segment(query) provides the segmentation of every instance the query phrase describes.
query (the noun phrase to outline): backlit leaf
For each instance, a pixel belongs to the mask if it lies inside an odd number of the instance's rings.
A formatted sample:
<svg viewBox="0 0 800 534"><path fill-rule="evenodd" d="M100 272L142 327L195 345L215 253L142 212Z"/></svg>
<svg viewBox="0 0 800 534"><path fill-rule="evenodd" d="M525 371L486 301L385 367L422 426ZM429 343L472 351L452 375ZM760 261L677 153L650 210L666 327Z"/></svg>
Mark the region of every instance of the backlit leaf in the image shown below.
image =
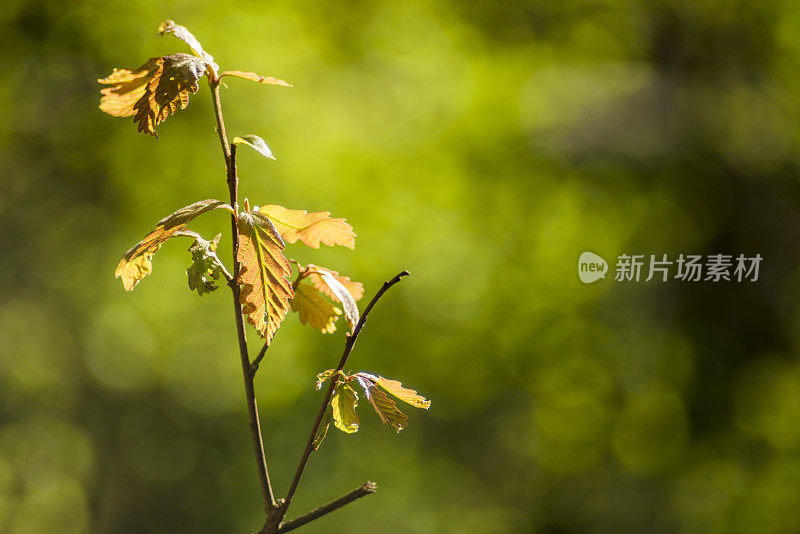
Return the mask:
<svg viewBox="0 0 800 534"><path fill-rule="evenodd" d="M100 109L114 116L124 117L134 115L134 120L138 125L138 131L150 134L158 138L154 127L164 121L170 113L174 113L178 108L183 109L188 105L190 92L195 93L198 89L198 81L205 71L205 63L202 59L186 54L175 54L158 58L152 58L140 68L132 71L127 69L117 69L108 77L97 81L100 83L114 86L100 90L102 95Z"/></svg>
<svg viewBox="0 0 800 534"><path fill-rule="evenodd" d="M272 77L264 77L252 72L232 70L230 71L225 71L220 74L220 78L224 76L233 76L260 83L265 84L279 85L283 86L292 87L292 85L283 80Z"/></svg>
<svg viewBox="0 0 800 534"><path fill-rule="evenodd" d="M387 396L386 392L411 405L419 408L428 409L432 403L413 390L402 386L401 382L362 372L347 376L348 381L356 381L363 390L365 396L370 402L384 424L391 426L398 432L405 428L408 418L405 414L398 409L396 403Z"/></svg>
<svg viewBox="0 0 800 534"><path fill-rule="evenodd" d="M330 272L325 269L320 269L316 272L334 295L336 300L342 303L344 310L344 314L350 327L350 332L352 333L359 320L359 311L355 301L345 286L340 283Z"/></svg>
<svg viewBox="0 0 800 534"><path fill-rule="evenodd" d="M342 311L331 303L309 282L301 282L296 286L292 300L290 302L292 310L297 313L302 324L308 324L313 328L319 330L323 333L334 333L336 329L335 323Z"/></svg>
<svg viewBox="0 0 800 534"><path fill-rule="evenodd" d="M108 77L97 80L99 83L113 86L101 89L101 101L99 106L101 110L113 116L120 117L127 117L135 114L134 105L144 95L148 85L155 73L163 67L159 58L152 58L136 70L122 69L115 69Z"/></svg>
<svg viewBox="0 0 800 534"><path fill-rule="evenodd" d="M370 375L366 373L358 373L370 378L378 386L390 394L402 401L415 407L425 409L429 409L431 402L412 389L404 387L400 381L385 378L378 376Z"/></svg>
<svg viewBox="0 0 800 534"><path fill-rule="evenodd" d="M174 54L160 58L162 69L156 73L150 81L144 94L134 106L136 113L133 120L138 123L138 131L148 133L156 137L155 127L166 119L170 113L174 114L178 108L183 109L189 104L189 92L195 93L198 89L198 81L205 71L205 64L203 60L187 54Z"/></svg>
<svg viewBox="0 0 800 534"><path fill-rule="evenodd" d="M346 384L339 384L336 388L333 396L331 400L332 415L335 426L344 432L349 433L353 433L358 431L360 421L356 411L358 396L355 390Z"/></svg>
<svg viewBox="0 0 800 534"><path fill-rule="evenodd" d="M334 270L326 269L329 272L344 286L352 296L355 301L359 301L363 297L364 291L363 285L359 282L351 281L349 277L340 275ZM312 272L308 277L310 281L314 284L316 288L330 298L337 299L332 291L319 274ZM313 271L322 268L312 265L308 265L307 268Z"/></svg>
<svg viewBox="0 0 800 534"><path fill-rule="evenodd" d="M212 199L207 199L182 208L158 222L154 230L149 233L137 244L126 252L115 271L115 278L121 278L126 290L130 291L143 278L152 272L152 257L165 241L184 228L186 224L201 214L214 209L221 208L230 209L225 203Z"/></svg>
<svg viewBox="0 0 800 534"><path fill-rule="evenodd" d="M326 411L323 419L314 439L313 446L314 451L318 450L326 436L331 423L332 417L332 407L329 405Z"/></svg>
<svg viewBox="0 0 800 534"><path fill-rule="evenodd" d="M304 210L290 210L278 205L266 205L260 207L259 211L269 217L276 229L287 243L294 243L299 240L308 246L314 248L319 248L320 243L330 246L335 245L342 245L354 250L355 244L355 234L351 226L343 219L330 217L330 212L315 212L309 213Z"/></svg>
<svg viewBox="0 0 800 534"><path fill-rule="evenodd" d="M405 428L409 417L398 409L396 403L392 400L370 380L364 377L362 372L352 376L362 388L367 399L373 407L381 420L385 425L393 427L398 433Z"/></svg>
<svg viewBox="0 0 800 534"><path fill-rule="evenodd" d="M250 134L240 137L235 137L232 144L243 144L252 148L262 155L273 160L275 159L271 151L262 138L255 135Z"/></svg>
<svg viewBox="0 0 800 534"><path fill-rule="evenodd" d="M242 312L269 344L273 336L289 309L289 301L293 295L293 290L287 278L291 273L290 265L282 252L286 246L268 218L257 211L248 211L239 214L237 223L239 242L237 257L241 268L237 282L242 285L241 296Z"/></svg>

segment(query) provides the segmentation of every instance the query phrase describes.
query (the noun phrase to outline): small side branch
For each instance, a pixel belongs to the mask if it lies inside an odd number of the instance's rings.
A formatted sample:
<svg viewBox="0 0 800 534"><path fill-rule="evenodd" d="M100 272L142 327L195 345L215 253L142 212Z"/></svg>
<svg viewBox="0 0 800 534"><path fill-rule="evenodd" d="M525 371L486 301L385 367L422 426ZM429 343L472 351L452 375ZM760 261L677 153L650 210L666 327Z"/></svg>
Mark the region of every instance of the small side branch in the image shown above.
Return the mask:
<svg viewBox="0 0 800 534"><path fill-rule="evenodd" d="M385 282L366 307L352 334L347 338L342 356L337 367L337 372L332 376L320 409L314 423L305 448L300 460L293 480L285 498L280 506L274 525L278 525L288 510L310 455L313 450L313 444L326 410L339 379L339 371L342 371L361 331L367 320L369 313L380 298L384 295L386 291L410 273L404 270L390 280Z"/></svg>
<svg viewBox="0 0 800 534"><path fill-rule="evenodd" d="M259 353L253 361L250 366L250 371L252 376L255 376L260 364L264 357L269 346L266 342Z"/></svg>
<svg viewBox="0 0 800 534"><path fill-rule="evenodd" d="M365 484L330 502L296 518L285 522L281 525L277 531L279 533L288 532L317 519L346 505L360 498L373 493L377 490L377 485L373 482L366 482Z"/></svg>

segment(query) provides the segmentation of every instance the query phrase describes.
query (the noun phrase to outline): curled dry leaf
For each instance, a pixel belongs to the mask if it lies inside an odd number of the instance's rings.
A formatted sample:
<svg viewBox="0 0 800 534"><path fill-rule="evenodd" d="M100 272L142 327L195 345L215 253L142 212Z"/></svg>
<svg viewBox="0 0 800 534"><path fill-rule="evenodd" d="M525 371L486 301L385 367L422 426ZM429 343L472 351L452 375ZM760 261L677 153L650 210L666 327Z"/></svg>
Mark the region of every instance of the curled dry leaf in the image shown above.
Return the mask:
<svg viewBox="0 0 800 534"><path fill-rule="evenodd" d="M214 199L207 199L182 208L158 222L155 228L133 247L127 251L119 263L115 271L115 278L121 278L125 289L131 291L140 280L152 272L152 266L151 259L165 241L183 229L187 223L203 213L218 208L224 208L229 209L225 203Z"/></svg>
<svg viewBox="0 0 800 534"><path fill-rule="evenodd" d="M190 92L195 93L198 89L198 81L205 71L205 63L202 59L186 54L174 54L158 58L153 58L136 70L116 69L110 76L98 80L99 83L113 86L101 90L102 95L100 109L114 116L123 117L134 115L134 120L138 125L138 131L150 134L158 138L155 127L178 109L183 109L188 105Z"/></svg>
<svg viewBox="0 0 800 534"><path fill-rule="evenodd" d="M336 300L342 303L344 310L344 314L350 328L350 333L352 334L359 320L359 311L355 301L349 292L331 273L326 270L320 270L318 273L323 281L335 296Z"/></svg>
<svg viewBox="0 0 800 534"><path fill-rule="evenodd" d="M319 248L321 243L329 246L341 245L354 250L356 236L351 225L341 218L331 218L329 212L315 212L309 213L304 210L291 210L278 205L265 205L260 207L259 211L269 217L276 229L287 243L292 244L299 240L311 248Z"/></svg>
<svg viewBox="0 0 800 534"><path fill-rule="evenodd" d="M242 285L240 300L242 306L242 312L269 344L273 336L289 309L289 301L293 295L293 290L287 278L291 273L291 266L282 253L285 246L281 238L267 217L256 211L246 211L239 214L237 224L239 243L237 255L241 268L237 282Z"/></svg>
<svg viewBox="0 0 800 534"><path fill-rule="evenodd" d="M185 27L177 24L171 20L167 20L159 25L158 32L160 36L168 33L173 35L187 44L194 54L203 59L206 64L214 71L215 76L220 67L214 62L214 57L204 50L202 46L192 33Z"/></svg>
<svg viewBox="0 0 800 534"><path fill-rule="evenodd" d="M264 84L278 85L292 87L292 85L283 80L272 77L264 77L252 72L232 70L230 71L225 71L220 74L220 78L224 76L232 76Z"/></svg>

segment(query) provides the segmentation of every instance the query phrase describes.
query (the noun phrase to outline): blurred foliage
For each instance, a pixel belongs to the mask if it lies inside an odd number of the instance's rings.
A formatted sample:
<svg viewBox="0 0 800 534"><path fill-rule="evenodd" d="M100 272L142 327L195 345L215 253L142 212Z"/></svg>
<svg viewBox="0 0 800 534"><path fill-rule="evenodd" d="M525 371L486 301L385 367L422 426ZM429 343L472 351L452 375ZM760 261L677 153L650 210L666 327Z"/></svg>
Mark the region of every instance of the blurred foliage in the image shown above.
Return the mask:
<svg viewBox="0 0 800 534"><path fill-rule="evenodd" d="M800 531L800 335L800 208L800 4L788 0L511 2L354 0L347 2L72 1L7 0L0 12L0 164L3 170L0 217L0 529L11 534L107 532L253 532L262 522L229 298L222 291L200 298L187 290L184 271L192 260L181 243L168 243L155 259L155 272L129 295L112 275L119 257L162 217L195 200L226 197L224 170L205 84L187 108L159 127L160 141L135 132L133 123L100 113L98 80L116 66L134 68L153 57L186 51L176 39L155 37L157 25L169 17L189 27L222 66L286 79L294 88L267 87L230 77L222 96L229 135L258 134L278 157L275 162L241 151L242 198L346 216L358 234L357 249L289 250L297 261L326 265L365 283L367 296L404 267L414 274L380 302L351 359L352 366L414 384L434 402L429 414L414 412L400 436L366 416L358 435L333 434L312 458L290 514L295 515L373 479L380 491L305 528L304 532L480 533L790 533ZM336 364L342 345L341 332L323 337L288 317L255 381L274 484L285 492L321 398L313 388L315 374ZM624 253L760 254L765 258L758 283L579 283L574 263L585 249L610 259ZM228 228L228 214L219 212L198 220L193 229L208 237ZM218 256L228 262L231 242L224 232Z"/></svg>

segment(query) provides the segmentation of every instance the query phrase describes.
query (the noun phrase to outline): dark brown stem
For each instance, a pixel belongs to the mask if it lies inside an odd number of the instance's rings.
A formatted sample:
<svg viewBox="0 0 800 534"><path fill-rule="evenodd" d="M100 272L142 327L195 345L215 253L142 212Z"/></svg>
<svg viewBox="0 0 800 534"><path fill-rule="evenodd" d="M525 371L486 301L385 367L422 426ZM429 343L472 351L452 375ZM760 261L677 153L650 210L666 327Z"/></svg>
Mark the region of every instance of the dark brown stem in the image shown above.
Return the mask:
<svg viewBox="0 0 800 534"><path fill-rule="evenodd" d="M257 371L261 362L265 355L269 345L266 342L257 356L253 361L250 366L251 372L254 376Z"/></svg>
<svg viewBox="0 0 800 534"><path fill-rule="evenodd" d="M385 282L366 307L352 334L347 338L341 359L337 367L337 372L332 376L322 404L316 418L290 487L279 509L276 524L284 517L290 505L309 457L313 449L314 441L336 385L339 379L339 371L342 371L372 308L388 289L400 281L402 277L411 274L407 271L402 271L390 280Z"/></svg>
<svg viewBox="0 0 800 534"><path fill-rule="evenodd" d="M279 509L275 501L266 461L261 433L253 382L254 374L251 370L240 300L240 289L237 281L239 276L240 266L237 256L238 246L237 216L232 212L231 224L233 255L233 275L229 285L232 292L238 340L251 433L265 506L265 510L268 520L277 515ZM210 82L218 132L226 162L227 176L231 207L236 211L238 204L238 178L236 166L236 145L228 145L219 94L219 82Z"/></svg>
<svg viewBox="0 0 800 534"><path fill-rule="evenodd" d="M288 532L315 520L348 504L364 496L374 493L378 486L373 482L366 482L365 484L330 502L296 518L282 523L276 532L281 533Z"/></svg>

